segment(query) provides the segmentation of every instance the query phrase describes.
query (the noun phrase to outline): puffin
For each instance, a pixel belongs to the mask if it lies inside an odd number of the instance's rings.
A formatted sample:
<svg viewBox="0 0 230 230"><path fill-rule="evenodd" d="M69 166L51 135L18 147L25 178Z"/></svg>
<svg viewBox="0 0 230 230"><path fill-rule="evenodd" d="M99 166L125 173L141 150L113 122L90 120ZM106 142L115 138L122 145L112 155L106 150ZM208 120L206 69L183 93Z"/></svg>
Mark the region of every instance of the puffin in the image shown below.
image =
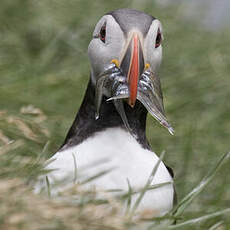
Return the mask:
<svg viewBox="0 0 230 230"><path fill-rule="evenodd" d="M48 161L46 168L49 172L39 180L36 190L46 189L46 184L48 178L51 194L56 193L72 186L77 183L87 189L95 189L99 191L106 191L112 193L126 193L131 187L133 192L131 201L131 205L135 205L140 194L148 181L151 188L146 190L137 208L137 212L152 210L155 216L162 216L169 212L173 207L175 199L175 191L173 181L173 171L152 151L146 136L146 119L148 112L164 127L173 135L174 130L166 118L164 108L160 81L158 72L162 57L162 48L163 34L161 22L152 16L143 12L132 9L118 9L105 14L96 25L88 48L88 52L91 68L88 84L83 101L61 147ZM55 187L60 181L64 184Z"/></svg>

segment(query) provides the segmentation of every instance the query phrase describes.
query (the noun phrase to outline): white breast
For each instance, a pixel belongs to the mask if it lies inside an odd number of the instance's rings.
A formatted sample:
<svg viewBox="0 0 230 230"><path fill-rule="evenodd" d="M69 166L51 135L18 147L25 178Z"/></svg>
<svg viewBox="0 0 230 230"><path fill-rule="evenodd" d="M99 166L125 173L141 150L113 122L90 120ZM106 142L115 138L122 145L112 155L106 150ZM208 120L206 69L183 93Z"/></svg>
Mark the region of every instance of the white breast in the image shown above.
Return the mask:
<svg viewBox="0 0 230 230"><path fill-rule="evenodd" d="M103 131L96 133L80 144L64 151L58 152L51 158L51 162L47 167L47 169L57 169L48 174L49 182L51 183L68 178L69 183L73 183L77 174L77 181L83 181L102 172L107 172L107 173L86 184L87 188L94 186L100 189L106 190L117 189L128 190L127 179L129 180L130 184L133 189L143 188L159 158L152 152L143 148L128 132L120 128L110 128ZM168 184L164 186L153 190L149 190L145 195L139 207L140 210L146 209L154 210L158 215L162 215L171 210L173 203L173 199L174 193L173 184ZM154 177L152 185L168 182L172 182L172 179L164 164L161 162ZM136 194L132 199L133 203L137 197Z"/></svg>

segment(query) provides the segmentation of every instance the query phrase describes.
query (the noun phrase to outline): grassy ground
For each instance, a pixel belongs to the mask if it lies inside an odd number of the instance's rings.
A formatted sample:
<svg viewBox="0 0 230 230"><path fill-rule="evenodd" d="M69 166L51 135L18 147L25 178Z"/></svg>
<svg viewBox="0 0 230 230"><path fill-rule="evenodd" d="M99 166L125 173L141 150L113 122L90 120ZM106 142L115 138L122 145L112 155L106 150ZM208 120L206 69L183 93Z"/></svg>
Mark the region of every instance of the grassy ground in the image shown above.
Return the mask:
<svg viewBox="0 0 230 230"><path fill-rule="evenodd" d="M148 119L148 134L153 150L158 153L166 150L165 162L173 168L175 173L175 179L179 201L194 188L216 163L230 148L229 138L230 134L230 124L229 120L230 108L229 100L230 72L230 48L229 44L230 36L229 30L213 31L207 31L201 25L199 18L194 22L184 18L184 12L190 9L185 5L176 5L162 8L147 0L141 2L116 0L106 1L80 1L76 0L62 1L52 0L48 1L10 0L2 0L0 10L0 160L0 229L105 229L123 229L125 221L117 217L116 204L109 202L115 211L108 214L107 218L94 217L93 210L99 208L102 216L106 213L95 205L82 213L80 206L74 206L65 201L57 203L51 200L34 196L25 183L42 171L36 162L43 151L43 156L47 156L55 151L61 144L81 102L89 76L89 65L87 57L87 46L91 38L91 34L97 20L106 12L117 8L132 7L148 12L161 20L164 30L164 57L161 69L161 78L165 99L165 105L167 114L176 131L175 136L171 136L151 118ZM203 192L190 204L181 217L181 222L228 208L230 204L229 176L229 162L226 161L218 171L216 175ZM214 218L205 220L198 224L188 225L179 229L230 229L230 223L228 215L221 215ZM210 227L220 222L219 226ZM73 216L73 212L80 214ZM48 213L43 213L44 208ZM111 222L107 223L109 217Z"/></svg>

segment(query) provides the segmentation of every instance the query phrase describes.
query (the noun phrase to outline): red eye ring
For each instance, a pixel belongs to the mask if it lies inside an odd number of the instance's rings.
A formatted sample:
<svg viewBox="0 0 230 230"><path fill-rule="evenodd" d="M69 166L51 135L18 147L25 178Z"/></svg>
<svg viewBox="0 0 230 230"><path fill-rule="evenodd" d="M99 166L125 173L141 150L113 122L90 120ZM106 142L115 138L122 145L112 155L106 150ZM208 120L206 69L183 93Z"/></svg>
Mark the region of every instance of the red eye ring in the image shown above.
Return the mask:
<svg viewBox="0 0 230 230"><path fill-rule="evenodd" d="M155 43L155 48L157 48L161 45L162 41L162 36L159 28L157 34L157 35Z"/></svg>
<svg viewBox="0 0 230 230"><path fill-rule="evenodd" d="M105 43L106 37L106 25L104 24L101 28L99 36L100 40L104 43Z"/></svg>

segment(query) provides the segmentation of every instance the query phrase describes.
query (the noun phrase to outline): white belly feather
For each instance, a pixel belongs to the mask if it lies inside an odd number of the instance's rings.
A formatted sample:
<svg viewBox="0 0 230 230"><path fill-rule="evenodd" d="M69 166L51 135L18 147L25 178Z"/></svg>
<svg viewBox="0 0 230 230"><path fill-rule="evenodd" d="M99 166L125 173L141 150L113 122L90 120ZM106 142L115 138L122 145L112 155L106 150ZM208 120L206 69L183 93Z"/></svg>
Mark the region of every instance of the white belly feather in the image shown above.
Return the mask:
<svg viewBox="0 0 230 230"><path fill-rule="evenodd" d="M109 172L86 184L87 188L91 186L96 186L97 188L105 190L116 189L128 190L127 179L129 180L130 184L133 189L143 188L159 158L152 152L143 148L128 132L120 128L110 128L103 131L96 133L80 144L64 151L58 152L51 158L51 162L47 167L47 169L57 169L48 174L48 177L51 184L58 180L58 181L68 177L69 181L74 182L77 173L77 181L83 181L102 172L108 171ZM139 210L148 209L156 211L157 215L162 215L171 210L173 203L173 199L174 193L173 184L168 184L158 188L147 191L139 207ZM172 179L164 164L161 162L154 177L152 185L168 182L172 182ZM136 194L132 199L133 203L137 197Z"/></svg>

